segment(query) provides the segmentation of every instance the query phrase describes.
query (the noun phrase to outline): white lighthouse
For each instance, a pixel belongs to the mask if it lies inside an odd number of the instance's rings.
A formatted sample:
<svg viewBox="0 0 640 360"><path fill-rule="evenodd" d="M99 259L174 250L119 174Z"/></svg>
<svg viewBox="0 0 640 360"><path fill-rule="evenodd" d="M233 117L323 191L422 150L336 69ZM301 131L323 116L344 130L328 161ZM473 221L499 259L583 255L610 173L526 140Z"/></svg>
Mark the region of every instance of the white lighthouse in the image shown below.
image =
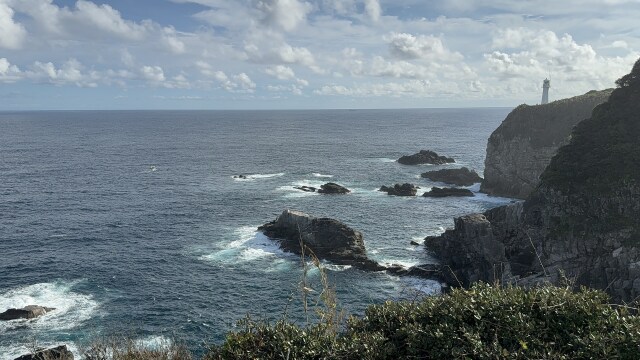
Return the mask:
<svg viewBox="0 0 640 360"><path fill-rule="evenodd" d="M543 92L542 97L541 104L548 104L549 100L549 95L550 81L549 79L545 79L543 82Z"/></svg>

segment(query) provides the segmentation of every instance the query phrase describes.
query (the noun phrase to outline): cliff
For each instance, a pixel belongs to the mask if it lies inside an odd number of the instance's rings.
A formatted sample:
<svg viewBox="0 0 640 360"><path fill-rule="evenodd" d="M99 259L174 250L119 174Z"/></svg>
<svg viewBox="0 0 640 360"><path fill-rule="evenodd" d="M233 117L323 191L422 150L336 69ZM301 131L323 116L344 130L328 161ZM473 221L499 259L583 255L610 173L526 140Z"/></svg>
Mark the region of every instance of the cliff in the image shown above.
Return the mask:
<svg viewBox="0 0 640 360"><path fill-rule="evenodd" d="M482 214L469 215L456 219L454 228L437 237L427 238L426 244L448 270L443 272L451 284L467 286L474 281L500 281L528 285L547 281L556 283L565 277L577 284L605 290L617 301L628 301L640 296L640 222L640 162L640 64L638 60L630 74L617 81L618 88L613 91L608 101L596 107L591 117L576 126L568 144L561 148L541 175L539 185L526 201L493 209Z"/></svg>
<svg viewBox="0 0 640 360"><path fill-rule="evenodd" d="M481 191L491 195L524 199L535 189L539 181L539 177L559 148L567 144L573 127L582 120L589 118L594 107L606 101L613 89L599 91L591 91L583 95L556 101L548 104L531 106L521 105L514 109L491 135L488 141L485 165L484 180L481 185Z"/></svg>

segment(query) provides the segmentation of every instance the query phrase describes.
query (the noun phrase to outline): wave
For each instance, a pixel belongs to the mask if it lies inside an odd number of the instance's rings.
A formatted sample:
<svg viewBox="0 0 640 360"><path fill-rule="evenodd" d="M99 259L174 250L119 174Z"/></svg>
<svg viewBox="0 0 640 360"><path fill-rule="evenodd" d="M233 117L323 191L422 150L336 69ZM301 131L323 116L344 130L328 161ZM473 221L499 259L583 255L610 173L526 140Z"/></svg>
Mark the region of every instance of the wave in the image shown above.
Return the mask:
<svg viewBox="0 0 640 360"><path fill-rule="evenodd" d="M333 175L317 173L315 173L311 174L315 177L324 178L333 178Z"/></svg>
<svg viewBox="0 0 640 360"><path fill-rule="evenodd" d="M278 267L280 258L289 254L281 250L277 244L262 233L256 230L258 226L244 226L234 230L233 236L235 239L213 253L201 256L202 260L225 264L235 264L260 260L270 260L270 267Z"/></svg>
<svg viewBox="0 0 640 360"><path fill-rule="evenodd" d="M281 177L285 175L285 173L273 173L269 174L257 174L243 175L244 177L242 178L238 177L239 175L230 176L234 179L232 180L241 181L253 181L261 179L266 179L278 177Z"/></svg>
<svg viewBox="0 0 640 360"><path fill-rule="evenodd" d="M72 291L74 287L80 281L68 282L41 283L8 290L0 295L0 309L19 308L29 305L38 305L57 309L38 318L0 322L0 334L5 331L25 327L44 331L51 330L65 330L75 328L96 314L99 305L92 296Z"/></svg>

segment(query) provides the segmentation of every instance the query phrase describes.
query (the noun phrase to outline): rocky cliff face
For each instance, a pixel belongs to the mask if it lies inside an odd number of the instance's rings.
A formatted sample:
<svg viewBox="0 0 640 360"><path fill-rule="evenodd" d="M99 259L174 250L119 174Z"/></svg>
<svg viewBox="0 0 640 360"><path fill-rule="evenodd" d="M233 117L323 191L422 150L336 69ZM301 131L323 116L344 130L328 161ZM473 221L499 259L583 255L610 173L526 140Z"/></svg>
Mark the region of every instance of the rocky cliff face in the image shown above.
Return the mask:
<svg viewBox="0 0 640 360"><path fill-rule="evenodd" d="M600 91L592 91L583 95L546 104L533 106L521 105L514 109L497 129L491 135L488 141L484 177L480 191L493 195L524 199L535 189L539 182L539 177L559 148L567 144L573 127L580 121L589 118L594 107L606 101L611 93L612 89Z"/></svg>
<svg viewBox="0 0 640 360"><path fill-rule="evenodd" d="M577 284L605 290L617 301L630 301L640 296L640 176L640 104L640 60L631 73L618 81L618 87L611 95L609 101L595 108L590 119L580 122L573 131L569 144L561 148L540 177L540 184L526 201L493 209L482 214L469 215L456 219L454 229L446 231L442 236L426 238L427 247L442 261L444 275L450 284L466 286L475 281L499 281L529 285L544 281L558 282L562 277Z"/></svg>

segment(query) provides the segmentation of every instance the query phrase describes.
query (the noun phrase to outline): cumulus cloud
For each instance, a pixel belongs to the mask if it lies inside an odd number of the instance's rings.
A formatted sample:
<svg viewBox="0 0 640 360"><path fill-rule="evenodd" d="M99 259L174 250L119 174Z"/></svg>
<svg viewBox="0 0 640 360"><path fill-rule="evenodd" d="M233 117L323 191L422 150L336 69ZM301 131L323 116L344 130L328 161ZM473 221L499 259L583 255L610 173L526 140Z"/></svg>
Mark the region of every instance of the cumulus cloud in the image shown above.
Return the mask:
<svg viewBox="0 0 640 360"><path fill-rule="evenodd" d="M44 63L39 61L34 62L30 70L26 71L26 76L31 79L37 82L51 83L58 86L69 85L74 85L80 87L96 87L100 76L95 72L83 72L84 66L77 60L72 58L63 63L61 67L57 68L52 62L48 62Z"/></svg>
<svg viewBox="0 0 640 360"><path fill-rule="evenodd" d="M159 83L164 82L166 78L163 69L159 66L150 66L146 65L148 66L144 66L140 69L140 73L142 78L152 83Z"/></svg>
<svg viewBox="0 0 640 360"><path fill-rule="evenodd" d="M277 66L266 69L266 73L270 75L275 77L280 80L290 80L295 78L295 73L290 67L281 65L277 65Z"/></svg>
<svg viewBox="0 0 640 360"><path fill-rule="evenodd" d="M0 58L0 82L5 83L12 83L17 81L21 79L22 73L20 69L16 65L12 65L6 58Z"/></svg>
<svg viewBox="0 0 640 360"><path fill-rule="evenodd" d="M26 37L27 33L24 27L13 20L14 12L7 4L0 2L0 48L16 49L21 47L23 42Z"/></svg>
<svg viewBox="0 0 640 360"><path fill-rule="evenodd" d="M380 0L364 0L365 10L365 11L368 15L373 21L378 21L380 18L382 11L379 1Z"/></svg>
<svg viewBox="0 0 640 360"><path fill-rule="evenodd" d="M343 85L326 85L313 92L318 95L344 96L363 97L379 97L383 96L396 97L413 97L417 98L439 96L451 96L462 93L463 89L459 88L457 84L453 82L441 83L443 82L434 83L427 80L410 80L403 82L371 83L357 85L348 87Z"/></svg>
<svg viewBox="0 0 640 360"><path fill-rule="evenodd" d="M404 59L427 59L450 60L458 60L462 58L461 54L452 52L445 48L440 38L429 35L421 35L417 36L406 33L392 33L385 38L388 42L391 55L397 58Z"/></svg>
<svg viewBox="0 0 640 360"><path fill-rule="evenodd" d="M256 8L261 11L263 21L271 26L278 27L286 31L292 31L300 24L305 22L307 14L313 9L312 5L306 2L302 2L298 0L259 0L255 2Z"/></svg>
<svg viewBox="0 0 640 360"><path fill-rule="evenodd" d="M171 52L175 54L180 54L185 53L185 43L178 39L176 30L172 27L164 27L162 33L162 39L163 43L167 49Z"/></svg>

